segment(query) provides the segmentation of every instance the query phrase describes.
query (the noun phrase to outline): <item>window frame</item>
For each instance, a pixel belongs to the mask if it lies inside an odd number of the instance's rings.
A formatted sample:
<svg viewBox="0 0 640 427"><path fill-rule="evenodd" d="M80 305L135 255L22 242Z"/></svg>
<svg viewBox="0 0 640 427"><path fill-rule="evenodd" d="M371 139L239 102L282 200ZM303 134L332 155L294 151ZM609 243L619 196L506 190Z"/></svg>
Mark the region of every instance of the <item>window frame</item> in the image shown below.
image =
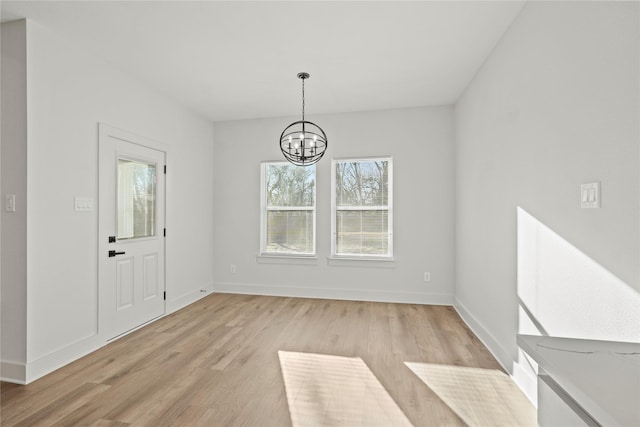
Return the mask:
<svg viewBox="0 0 640 427"><path fill-rule="evenodd" d="M259 257L294 258L317 258L317 231L316 227L317 221L317 200L316 196L317 188L317 169L315 165L303 166L297 166L285 161L261 161L260 182L260 250ZM285 165L293 167L313 167L314 171L313 177L314 181L313 192L313 206L309 207L304 206L300 207L287 207L269 208L267 205L267 193L266 188L267 182L266 178L267 168L270 165ZM313 225L312 224L313 235L312 252L308 253L286 252L271 252L267 251L267 211L312 211Z"/></svg>
<svg viewBox="0 0 640 427"><path fill-rule="evenodd" d="M331 259L358 260L368 260L393 261L394 257L393 244L393 156L377 156L375 157L359 157L337 158L332 159L331 170ZM348 211L360 210L365 211L375 211L384 210L385 206L360 206L355 209L341 209L337 207L336 168L338 163L359 162L371 162L374 161L388 161L388 190L386 212L387 210L388 250L387 254L345 254L337 253L337 214L339 210Z"/></svg>

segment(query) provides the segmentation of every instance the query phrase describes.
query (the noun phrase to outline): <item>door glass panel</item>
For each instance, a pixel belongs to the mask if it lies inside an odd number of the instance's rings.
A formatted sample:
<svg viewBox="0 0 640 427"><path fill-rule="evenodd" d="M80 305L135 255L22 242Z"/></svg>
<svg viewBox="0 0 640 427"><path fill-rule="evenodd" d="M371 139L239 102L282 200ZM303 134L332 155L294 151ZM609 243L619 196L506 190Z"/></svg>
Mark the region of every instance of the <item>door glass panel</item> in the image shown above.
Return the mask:
<svg viewBox="0 0 640 427"><path fill-rule="evenodd" d="M125 239L155 236L156 180L156 165L128 159L118 159L118 176L117 191L118 195L117 236L118 240Z"/></svg>

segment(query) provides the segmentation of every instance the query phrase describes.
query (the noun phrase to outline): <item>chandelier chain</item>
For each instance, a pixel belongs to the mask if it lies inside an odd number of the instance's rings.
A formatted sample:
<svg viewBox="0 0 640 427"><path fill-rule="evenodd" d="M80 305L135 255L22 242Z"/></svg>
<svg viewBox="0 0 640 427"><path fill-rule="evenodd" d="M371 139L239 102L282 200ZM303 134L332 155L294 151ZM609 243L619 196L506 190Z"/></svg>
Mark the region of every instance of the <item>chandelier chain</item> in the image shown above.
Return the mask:
<svg viewBox="0 0 640 427"><path fill-rule="evenodd" d="M305 83L305 79L303 77L302 80L302 119L304 122L305 112L305 91L304 87Z"/></svg>

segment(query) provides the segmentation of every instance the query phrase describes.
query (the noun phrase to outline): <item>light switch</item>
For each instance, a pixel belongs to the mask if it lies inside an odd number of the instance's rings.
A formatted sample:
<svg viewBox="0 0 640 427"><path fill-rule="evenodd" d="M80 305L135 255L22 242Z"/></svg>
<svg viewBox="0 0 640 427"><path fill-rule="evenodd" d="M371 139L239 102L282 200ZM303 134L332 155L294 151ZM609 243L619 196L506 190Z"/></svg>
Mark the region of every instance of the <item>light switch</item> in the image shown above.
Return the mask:
<svg viewBox="0 0 640 427"><path fill-rule="evenodd" d="M7 194L5 197L5 211L8 212L16 212L16 205L15 194Z"/></svg>
<svg viewBox="0 0 640 427"><path fill-rule="evenodd" d="M595 182L593 183L581 184L581 208L600 208L600 182Z"/></svg>
<svg viewBox="0 0 640 427"><path fill-rule="evenodd" d="M92 198L75 197L75 211L93 211L94 204Z"/></svg>

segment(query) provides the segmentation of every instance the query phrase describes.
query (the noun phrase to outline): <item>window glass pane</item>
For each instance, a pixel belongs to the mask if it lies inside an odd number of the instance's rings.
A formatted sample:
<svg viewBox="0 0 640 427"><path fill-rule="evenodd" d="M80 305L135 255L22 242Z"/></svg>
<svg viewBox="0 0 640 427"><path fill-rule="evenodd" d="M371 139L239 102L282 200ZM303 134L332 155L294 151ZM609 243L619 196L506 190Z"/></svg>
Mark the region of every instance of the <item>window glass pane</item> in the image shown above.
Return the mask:
<svg viewBox="0 0 640 427"><path fill-rule="evenodd" d="M289 210L283 211L272 210L267 212L267 235L266 248L267 252L309 254L314 252L313 231L313 211L308 210L302 211Z"/></svg>
<svg viewBox="0 0 640 427"><path fill-rule="evenodd" d="M268 207L314 207L315 165L304 167L300 167L289 164L268 164L266 167L266 199Z"/></svg>
<svg viewBox="0 0 640 427"><path fill-rule="evenodd" d="M305 167L301 167L282 162L263 163L263 176L262 195L264 203L262 214L262 252L267 253L306 255L311 255L315 253L315 165Z"/></svg>
<svg viewBox="0 0 640 427"><path fill-rule="evenodd" d="M118 159L118 174L117 193L118 204L117 227L117 239L124 239L155 236L155 231L156 169L156 165L124 159Z"/></svg>
<svg viewBox="0 0 640 427"><path fill-rule="evenodd" d="M380 210L350 211L347 210L343 211L337 211L336 224L336 254L387 255L389 251L388 212Z"/></svg>
<svg viewBox="0 0 640 427"><path fill-rule="evenodd" d="M388 206L388 167L389 161L362 161L342 162L336 163L336 200L337 206Z"/></svg>

